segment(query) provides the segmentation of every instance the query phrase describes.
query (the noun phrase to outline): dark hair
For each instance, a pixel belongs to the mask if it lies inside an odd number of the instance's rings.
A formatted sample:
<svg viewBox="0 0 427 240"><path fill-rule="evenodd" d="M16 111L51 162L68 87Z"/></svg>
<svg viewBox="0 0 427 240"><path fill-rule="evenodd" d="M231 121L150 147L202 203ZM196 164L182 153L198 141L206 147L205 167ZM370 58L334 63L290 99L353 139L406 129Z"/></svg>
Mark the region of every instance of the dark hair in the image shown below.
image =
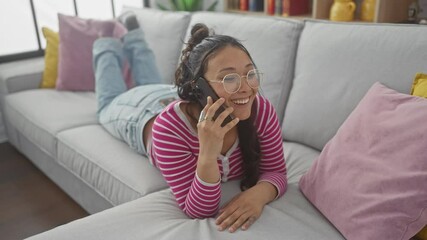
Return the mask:
<svg viewBox="0 0 427 240"><path fill-rule="evenodd" d="M208 29L206 25L199 23L192 27L190 38L186 44L186 48L182 50L181 61L175 73L175 83L178 90L178 94L181 99L196 103L198 103L194 92L194 86L195 80L204 75L207 69L208 61L220 50L228 46L236 47L245 52L253 63L253 61L247 49L236 39L230 36L224 35L216 35ZM246 120L240 121L237 126L238 130L239 142L243 157L243 165L244 175L240 185L241 190L245 190L255 185L259 178L259 165L261 156L257 132L255 127L256 111L256 102L254 102L250 117Z"/></svg>

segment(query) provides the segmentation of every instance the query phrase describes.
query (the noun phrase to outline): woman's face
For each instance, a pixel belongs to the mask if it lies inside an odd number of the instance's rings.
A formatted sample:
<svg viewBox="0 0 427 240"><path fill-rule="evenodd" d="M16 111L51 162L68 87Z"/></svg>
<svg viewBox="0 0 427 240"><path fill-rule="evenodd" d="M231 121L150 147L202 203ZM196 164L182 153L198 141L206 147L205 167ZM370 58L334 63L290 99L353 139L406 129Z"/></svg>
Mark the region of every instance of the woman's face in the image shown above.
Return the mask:
<svg viewBox="0 0 427 240"><path fill-rule="evenodd" d="M246 76L249 71L255 68L249 57L244 51L237 47L227 46L216 53L208 62L207 70L205 73L204 78L210 81L221 81L227 74L236 73L240 76ZM220 98L224 98L227 106L235 108L234 109L233 115L241 120L245 120L250 117L252 105L259 89L254 89L249 86L245 77L241 78L241 84L240 89L236 92L231 94L225 91L222 83L216 82L208 82Z"/></svg>

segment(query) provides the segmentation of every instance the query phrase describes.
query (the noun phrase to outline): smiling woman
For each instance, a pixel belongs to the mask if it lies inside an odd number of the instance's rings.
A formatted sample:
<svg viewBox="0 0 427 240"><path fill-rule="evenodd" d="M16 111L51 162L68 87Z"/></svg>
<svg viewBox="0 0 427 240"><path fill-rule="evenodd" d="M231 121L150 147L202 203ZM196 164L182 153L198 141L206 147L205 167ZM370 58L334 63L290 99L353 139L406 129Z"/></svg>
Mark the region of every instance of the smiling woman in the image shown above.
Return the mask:
<svg viewBox="0 0 427 240"><path fill-rule="evenodd" d="M249 52L237 39L227 35L217 35L211 32L205 24L197 23L191 29L191 35L181 55L181 62L176 71L174 85L161 84L161 78L154 60L154 55L146 42L144 31L133 24L127 25L129 31L122 37L122 41L112 38L100 38L94 42L93 56L98 104L98 121L110 134L126 143L137 152L149 158L150 162L159 169L170 188L180 209L191 218L208 218L217 216L216 222L218 230L227 230L234 233L239 228L246 230L259 218L265 205L283 195L287 187L286 168L277 113L269 101L258 94L261 73L256 68ZM237 194L227 205L219 209L222 182L239 179L242 192ZM137 87L127 90L122 73L122 63L125 58L130 64ZM135 22L135 16L129 15L125 22ZM173 99L166 107L162 102L166 99ZM229 121L225 120L232 115L235 116Z"/></svg>

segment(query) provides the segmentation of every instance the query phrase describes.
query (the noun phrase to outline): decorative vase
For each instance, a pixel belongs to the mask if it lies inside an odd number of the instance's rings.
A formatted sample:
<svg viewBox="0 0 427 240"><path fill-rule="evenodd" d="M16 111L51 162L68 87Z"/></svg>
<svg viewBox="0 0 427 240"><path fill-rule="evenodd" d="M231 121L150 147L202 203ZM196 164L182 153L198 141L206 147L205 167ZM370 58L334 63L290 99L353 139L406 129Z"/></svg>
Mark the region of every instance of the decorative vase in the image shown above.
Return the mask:
<svg viewBox="0 0 427 240"><path fill-rule="evenodd" d="M361 20L370 22L374 21L375 12L376 6L376 0L365 0L362 2L361 13Z"/></svg>
<svg viewBox="0 0 427 240"><path fill-rule="evenodd" d="M356 7L355 3L351 0L334 0L334 2L331 8L330 13L330 20L335 21L352 21L354 18L354 14Z"/></svg>

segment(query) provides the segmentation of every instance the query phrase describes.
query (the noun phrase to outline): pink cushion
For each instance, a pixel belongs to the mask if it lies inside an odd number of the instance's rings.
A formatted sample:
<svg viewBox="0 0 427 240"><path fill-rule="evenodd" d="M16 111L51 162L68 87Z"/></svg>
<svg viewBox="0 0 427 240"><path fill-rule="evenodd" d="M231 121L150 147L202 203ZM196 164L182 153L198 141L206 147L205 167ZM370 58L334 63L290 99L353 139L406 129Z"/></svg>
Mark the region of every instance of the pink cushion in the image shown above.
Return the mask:
<svg viewBox="0 0 427 240"><path fill-rule="evenodd" d="M95 83L92 62L92 46L94 41L100 37L115 37L120 38L127 32L126 28L121 24L112 20L104 21L88 19L82 19L77 17L58 14L59 22L59 35L60 39L59 52L58 77L56 86L56 90L82 91L93 91ZM126 75L126 82L129 87L131 84L131 80L128 73L128 69L125 69Z"/></svg>
<svg viewBox="0 0 427 240"><path fill-rule="evenodd" d="M336 134L327 144L308 172L302 177L299 183L303 193L343 235L347 239L367 240L378 239L396 240L409 239L427 224L427 152L427 99L399 93L377 82L371 88L348 118L339 129Z"/></svg>

